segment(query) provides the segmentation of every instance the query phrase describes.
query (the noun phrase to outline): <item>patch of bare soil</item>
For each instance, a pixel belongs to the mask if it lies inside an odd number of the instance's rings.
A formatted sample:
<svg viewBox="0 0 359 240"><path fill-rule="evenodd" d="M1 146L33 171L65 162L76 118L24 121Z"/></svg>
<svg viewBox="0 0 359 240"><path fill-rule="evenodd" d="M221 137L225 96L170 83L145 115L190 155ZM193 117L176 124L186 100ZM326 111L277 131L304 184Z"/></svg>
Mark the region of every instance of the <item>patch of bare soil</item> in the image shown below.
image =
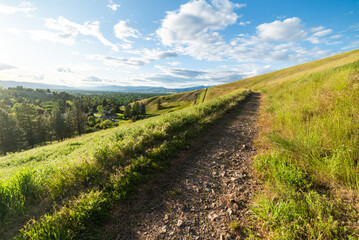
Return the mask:
<svg viewBox="0 0 359 240"><path fill-rule="evenodd" d="M142 187L131 199L119 205L113 213L113 218L103 229L103 239L242 239L246 237L241 230L234 232L230 227L231 222L240 221L242 226L246 222L248 211L248 205L256 189L257 184L253 175L252 162L255 151L253 140L257 138L256 122L260 98L259 94L253 93L246 102L240 104L229 112L206 132L204 136L196 139L188 150L181 153L172 163L171 167L165 172L156 174L155 179Z"/></svg>

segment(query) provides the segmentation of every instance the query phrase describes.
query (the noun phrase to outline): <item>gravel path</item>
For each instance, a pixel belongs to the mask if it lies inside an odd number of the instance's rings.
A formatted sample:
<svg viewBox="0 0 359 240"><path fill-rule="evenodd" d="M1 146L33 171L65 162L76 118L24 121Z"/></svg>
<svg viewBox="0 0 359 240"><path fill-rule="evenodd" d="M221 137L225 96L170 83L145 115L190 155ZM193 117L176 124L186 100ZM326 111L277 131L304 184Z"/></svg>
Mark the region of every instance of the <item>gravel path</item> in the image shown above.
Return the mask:
<svg viewBox="0 0 359 240"><path fill-rule="evenodd" d="M245 239L244 233L240 231L233 232L229 226L231 222L237 221L246 222L247 205L255 191L257 184L252 174L251 162L255 152L252 142L257 136L256 122L260 96L254 92L246 102L242 103L229 112L215 125L210 128L205 136L196 139L188 150L181 153L173 162L172 166L165 172L156 175L155 179L141 188L139 192L129 200L117 207L110 222L103 230L104 239L233 239Z"/></svg>

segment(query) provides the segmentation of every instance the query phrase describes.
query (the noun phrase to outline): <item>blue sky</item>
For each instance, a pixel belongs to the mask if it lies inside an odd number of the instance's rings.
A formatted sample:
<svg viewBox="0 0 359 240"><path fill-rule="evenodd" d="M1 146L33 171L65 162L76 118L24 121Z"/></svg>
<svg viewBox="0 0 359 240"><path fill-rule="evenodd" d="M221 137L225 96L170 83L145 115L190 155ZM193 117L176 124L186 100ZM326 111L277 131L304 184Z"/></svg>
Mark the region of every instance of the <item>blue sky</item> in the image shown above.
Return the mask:
<svg viewBox="0 0 359 240"><path fill-rule="evenodd" d="M78 0L74 1L58 0L32 0L28 1L0 0L0 80L28 81L80 87L85 86L112 85L141 86L188 87L202 85L210 86L238 80L359 48L359 0L303 1L278 0L274 1L262 0L239 1L235 0L151 0Z"/></svg>

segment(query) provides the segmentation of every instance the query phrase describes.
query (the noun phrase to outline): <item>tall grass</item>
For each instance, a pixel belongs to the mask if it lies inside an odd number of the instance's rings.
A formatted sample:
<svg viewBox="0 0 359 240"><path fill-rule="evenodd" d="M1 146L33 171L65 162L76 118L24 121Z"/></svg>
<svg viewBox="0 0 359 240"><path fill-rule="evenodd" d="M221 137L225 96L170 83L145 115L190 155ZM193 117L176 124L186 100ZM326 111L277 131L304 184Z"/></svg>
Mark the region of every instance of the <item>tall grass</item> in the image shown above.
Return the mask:
<svg viewBox="0 0 359 240"><path fill-rule="evenodd" d="M1 199L10 199L11 206L0 204L2 216L1 221L8 226L15 221L11 218L16 214L22 216L30 215L32 207L39 201L43 201L43 212L49 212L39 219L30 221L21 231L17 239L68 239L91 238L87 233L91 228L92 221L96 223L103 222L101 216L117 201L124 199L131 192L153 172L165 167L169 164L168 160L180 150L186 148L188 140L196 136L228 110L240 102L248 95L249 91L240 90L233 93L209 102L157 117L137 122L126 127L112 130L108 140L99 145L93 155L79 161L75 161L59 171L52 168L48 169L44 168L39 172L35 168L27 172L26 178L17 189L12 181L19 182L19 177L14 177L3 182L0 189L4 189L1 193ZM66 201L62 208L61 201Z"/></svg>
<svg viewBox="0 0 359 240"><path fill-rule="evenodd" d="M267 133L267 142L272 145L272 150L256 158L256 169L266 183L266 188L263 194L259 195L252 208L253 212L262 222L267 230L270 237L277 239L355 239L359 238L358 227L359 209L352 205L345 204L347 200L356 201L355 199L346 199L337 192L354 191L357 195L359 188L359 169L358 164L359 150L359 61L350 64L283 82L266 88L266 106L263 115L270 115L272 119L270 123L271 131Z"/></svg>

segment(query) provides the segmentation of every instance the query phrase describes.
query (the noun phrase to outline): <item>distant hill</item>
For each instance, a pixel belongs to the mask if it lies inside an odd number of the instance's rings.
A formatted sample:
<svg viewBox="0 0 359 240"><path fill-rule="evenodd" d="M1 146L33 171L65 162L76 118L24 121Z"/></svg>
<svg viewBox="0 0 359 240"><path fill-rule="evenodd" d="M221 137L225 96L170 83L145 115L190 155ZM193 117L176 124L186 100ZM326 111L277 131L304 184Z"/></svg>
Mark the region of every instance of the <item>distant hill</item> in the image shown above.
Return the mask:
<svg viewBox="0 0 359 240"><path fill-rule="evenodd" d="M13 87L22 86L26 88L30 88L37 89L35 88L58 90L64 90L75 89L70 87L62 85L57 85L38 83L30 82L26 82L8 81L0 81L0 86L6 88Z"/></svg>
<svg viewBox="0 0 359 240"><path fill-rule="evenodd" d="M99 91L122 92L146 93L178 93L196 90L206 88L211 86L199 86L187 88L176 88L174 89L162 87L140 86L126 86L110 85L106 85L94 87L88 87L76 88L70 87L63 85L58 85L48 84L29 82L5 81L0 81L0 86L6 88L20 86L27 88L31 88L36 89L36 88L56 90L78 90Z"/></svg>
<svg viewBox="0 0 359 240"><path fill-rule="evenodd" d="M89 90L104 91L125 92L149 93L178 93L196 90L206 88L210 86L199 86L187 88L174 88L176 89L161 87L141 86L121 86L113 85L107 86L109 85L105 86L102 86L89 88L85 88L83 89Z"/></svg>

